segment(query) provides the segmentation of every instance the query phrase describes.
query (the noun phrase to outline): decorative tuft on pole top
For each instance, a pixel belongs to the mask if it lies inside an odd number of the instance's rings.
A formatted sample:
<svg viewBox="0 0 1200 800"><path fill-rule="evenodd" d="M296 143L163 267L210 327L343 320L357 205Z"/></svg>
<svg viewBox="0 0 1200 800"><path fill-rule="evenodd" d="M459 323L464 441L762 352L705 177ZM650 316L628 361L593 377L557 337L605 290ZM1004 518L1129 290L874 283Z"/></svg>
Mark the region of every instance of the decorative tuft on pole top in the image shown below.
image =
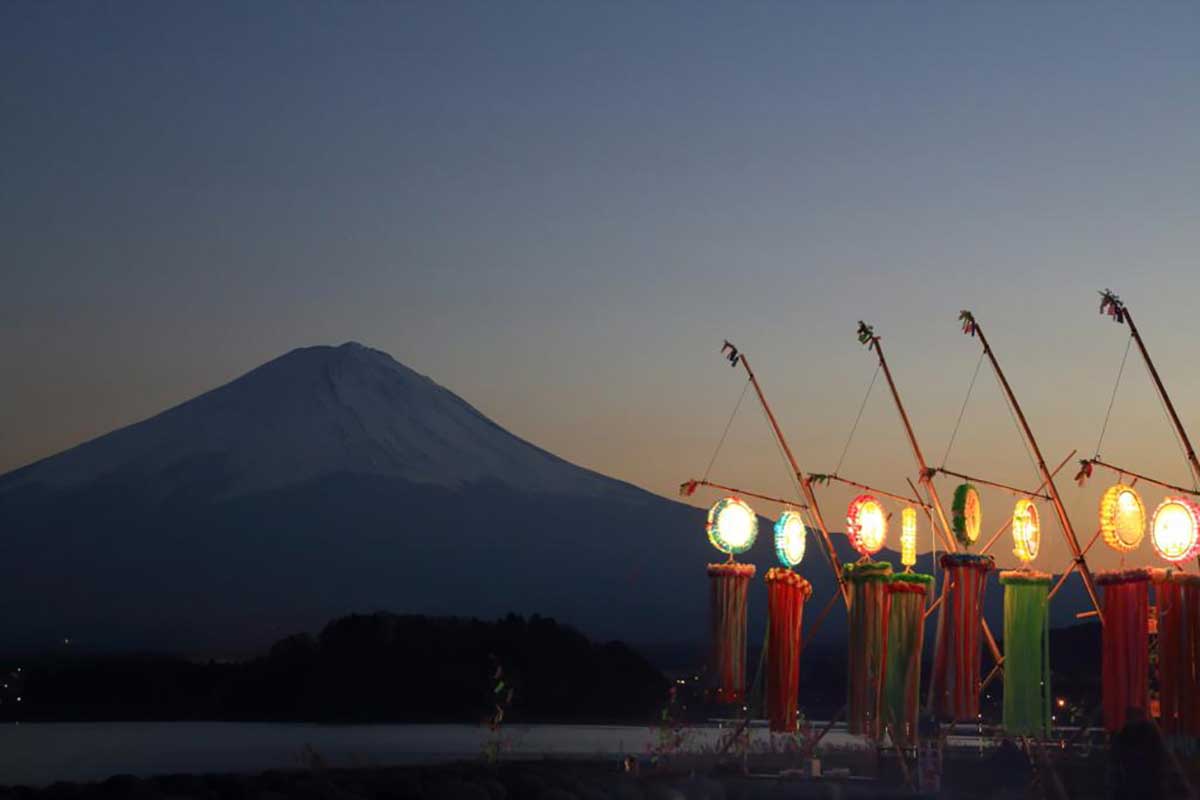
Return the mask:
<svg viewBox="0 0 1200 800"><path fill-rule="evenodd" d="M724 340L720 353L729 360L732 367L736 367L741 359L738 349L732 344L728 340Z"/></svg>
<svg viewBox="0 0 1200 800"><path fill-rule="evenodd" d="M1084 486L1087 480L1093 475L1094 459L1082 459L1079 461L1080 469L1075 476L1075 480L1081 488Z"/></svg>
<svg viewBox="0 0 1200 800"><path fill-rule="evenodd" d="M1100 293L1102 297L1099 310L1100 313L1109 315L1117 324L1124 324L1127 316L1127 312L1123 303L1118 296L1107 288Z"/></svg>
<svg viewBox="0 0 1200 800"><path fill-rule="evenodd" d="M680 496L689 497L695 494L698 485L698 481L694 480L689 480L679 485L679 490Z"/></svg>
<svg viewBox="0 0 1200 800"><path fill-rule="evenodd" d="M863 321L859 319L857 333L857 337L860 344L867 345L870 350L876 349L876 344L879 338L874 332L873 326L867 324Z"/></svg>
<svg viewBox="0 0 1200 800"><path fill-rule="evenodd" d="M977 325L972 313L968 310L961 310L958 318L962 325L962 332L973 337L976 337Z"/></svg>

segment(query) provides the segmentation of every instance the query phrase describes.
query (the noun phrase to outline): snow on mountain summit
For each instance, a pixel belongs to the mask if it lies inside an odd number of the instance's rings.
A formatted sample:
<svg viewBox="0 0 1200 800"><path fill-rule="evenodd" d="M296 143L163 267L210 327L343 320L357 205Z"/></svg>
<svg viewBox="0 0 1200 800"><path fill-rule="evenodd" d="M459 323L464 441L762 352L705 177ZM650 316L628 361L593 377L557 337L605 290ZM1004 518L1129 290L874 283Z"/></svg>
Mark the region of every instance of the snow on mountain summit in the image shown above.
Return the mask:
<svg viewBox="0 0 1200 800"><path fill-rule="evenodd" d="M523 491L594 495L634 488L571 464L505 431L455 394L377 350L352 342L343 345L300 348L277 358L220 387L144 421L116 431L0 478L0 490L23 484L62 489L99 480L135 482L178 475L177 481L203 481L225 497L295 485L329 474L344 473L398 477L414 483L456 487L478 482L497 482Z"/></svg>

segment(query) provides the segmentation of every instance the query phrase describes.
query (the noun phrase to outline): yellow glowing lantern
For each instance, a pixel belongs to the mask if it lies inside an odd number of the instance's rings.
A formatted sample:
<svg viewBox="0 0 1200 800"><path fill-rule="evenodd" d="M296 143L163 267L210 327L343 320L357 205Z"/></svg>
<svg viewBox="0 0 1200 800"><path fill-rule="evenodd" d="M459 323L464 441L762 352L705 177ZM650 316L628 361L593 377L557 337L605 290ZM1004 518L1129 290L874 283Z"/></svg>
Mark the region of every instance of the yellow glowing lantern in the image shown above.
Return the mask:
<svg viewBox="0 0 1200 800"><path fill-rule="evenodd" d="M1014 541L1014 554L1026 565L1037 557L1040 546L1040 517L1036 506L1030 499L1024 498L1017 501L1014 510L1011 528Z"/></svg>
<svg viewBox="0 0 1200 800"><path fill-rule="evenodd" d="M901 564L911 569L916 563L917 510L910 506L904 508L901 513Z"/></svg>
<svg viewBox="0 0 1200 800"><path fill-rule="evenodd" d="M1116 551L1124 553L1136 549L1144 538L1146 523L1146 512L1140 496L1132 486L1117 483L1106 490L1100 501L1099 522L1105 543Z"/></svg>
<svg viewBox="0 0 1200 800"><path fill-rule="evenodd" d="M799 513L789 509L784 511L775 524L775 548L777 557L782 565L789 568L797 566L802 560L805 554L807 529Z"/></svg>
<svg viewBox="0 0 1200 800"><path fill-rule="evenodd" d="M708 514L706 529L710 542L720 551L730 555L743 553L751 547L756 539L758 523L756 514L745 502L736 497L731 496L721 500L712 506Z"/></svg>
<svg viewBox="0 0 1200 800"><path fill-rule="evenodd" d="M864 494L857 497L850 505L848 511L846 532L853 547L864 556L868 557L882 549L886 538L887 526L887 516L880 502L873 496Z"/></svg>
<svg viewBox="0 0 1200 800"><path fill-rule="evenodd" d="M1200 505L1190 499L1178 496L1165 498L1154 513L1151 528L1151 539L1153 547L1162 558L1171 562L1179 562L1188 560L1200 552Z"/></svg>

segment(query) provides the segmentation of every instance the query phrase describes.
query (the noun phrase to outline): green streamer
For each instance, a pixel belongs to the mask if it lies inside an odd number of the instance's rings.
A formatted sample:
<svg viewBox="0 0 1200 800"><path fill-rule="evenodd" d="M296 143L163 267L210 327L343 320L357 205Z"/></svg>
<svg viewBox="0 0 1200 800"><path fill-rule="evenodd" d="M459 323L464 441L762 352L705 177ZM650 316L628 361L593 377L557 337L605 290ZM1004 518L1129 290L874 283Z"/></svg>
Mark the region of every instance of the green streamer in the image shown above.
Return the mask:
<svg viewBox="0 0 1200 800"><path fill-rule="evenodd" d="M917 573L901 573L893 576L887 635L885 679L885 718L892 727L892 738L901 748L915 746L917 737L917 716L919 707L921 656L927 594L933 583L933 576ZM920 585L910 590L897 584Z"/></svg>
<svg viewBox="0 0 1200 800"><path fill-rule="evenodd" d="M1050 731L1051 697L1049 666L1049 636L1048 611L1050 576L1015 572L1001 574L1000 581L1005 587L1004 614L1004 688L1003 719L1005 730L1014 735L1045 737Z"/></svg>

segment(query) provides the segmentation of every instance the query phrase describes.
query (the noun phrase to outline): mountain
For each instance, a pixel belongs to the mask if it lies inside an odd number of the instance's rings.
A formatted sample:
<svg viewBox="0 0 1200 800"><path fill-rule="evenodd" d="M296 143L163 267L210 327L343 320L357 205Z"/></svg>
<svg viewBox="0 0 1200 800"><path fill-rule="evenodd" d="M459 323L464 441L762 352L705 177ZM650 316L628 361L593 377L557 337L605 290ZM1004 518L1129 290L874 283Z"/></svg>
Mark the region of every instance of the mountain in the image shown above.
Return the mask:
<svg viewBox="0 0 1200 800"><path fill-rule="evenodd" d="M705 642L708 622L706 563L718 559L703 533L704 512L571 464L507 432L453 393L375 350L353 343L295 350L175 408L0 477L0 600L9 611L0 622L0 650L35 648L70 638L74 647L165 649L196 653L242 653L348 613L373 611L496 618L509 612L551 615L596 637L651 644ZM834 591L834 581L812 541L803 571L814 583L814 615ZM751 601L750 638L762 637L766 592L756 580ZM753 559L762 573L773 562L770 523L763 519ZM844 635L846 614L838 609L821 629L827 642ZM999 588L989 591L989 615L999 631ZM848 558L845 536L837 544Z"/></svg>

